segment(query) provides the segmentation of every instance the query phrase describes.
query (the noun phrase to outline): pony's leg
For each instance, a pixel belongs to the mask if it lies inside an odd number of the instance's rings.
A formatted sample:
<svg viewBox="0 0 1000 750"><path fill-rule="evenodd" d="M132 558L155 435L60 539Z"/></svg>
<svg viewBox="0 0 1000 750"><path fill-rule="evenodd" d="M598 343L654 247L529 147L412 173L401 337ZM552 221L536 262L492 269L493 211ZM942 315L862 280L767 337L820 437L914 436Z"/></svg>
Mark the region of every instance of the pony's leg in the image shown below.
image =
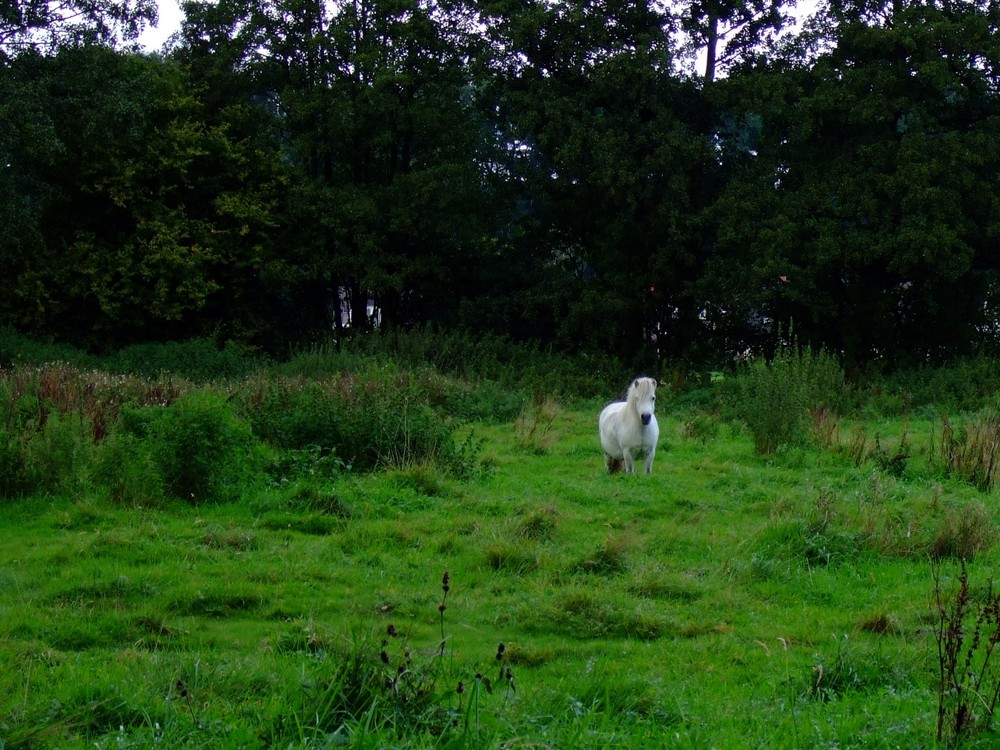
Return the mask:
<svg viewBox="0 0 1000 750"><path fill-rule="evenodd" d="M624 470L626 474L635 474L635 465L634 458L628 450L625 450L623 453Z"/></svg>
<svg viewBox="0 0 1000 750"><path fill-rule="evenodd" d="M619 467L618 460L614 458L609 454L605 452L605 462L606 470L609 474L617 471Z"/></svg>
<svg viewBox="0 0 1000 750"><path fill-rule="evenodd" d="M651 472L654 457L654 453L650 452L647 456L645 460L645 472L648 476Z"/></svg>

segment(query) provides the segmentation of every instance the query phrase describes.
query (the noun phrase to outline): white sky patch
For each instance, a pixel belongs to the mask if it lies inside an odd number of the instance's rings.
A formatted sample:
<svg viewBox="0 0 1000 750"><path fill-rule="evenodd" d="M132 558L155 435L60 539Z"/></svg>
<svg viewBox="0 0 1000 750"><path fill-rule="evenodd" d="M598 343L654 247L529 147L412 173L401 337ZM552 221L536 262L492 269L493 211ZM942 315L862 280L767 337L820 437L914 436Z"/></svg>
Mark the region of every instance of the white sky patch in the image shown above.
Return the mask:
<svg viewBox="0 0 1000 750"><path fill-rule="evenodd" d="M168 38L180 30L180 26L183 19L183 13L179 5L179 0L158 0L158 8L159 20L156 27L148 27L139 37L139 44L145 50L151 52L160 51Z"/></svg>

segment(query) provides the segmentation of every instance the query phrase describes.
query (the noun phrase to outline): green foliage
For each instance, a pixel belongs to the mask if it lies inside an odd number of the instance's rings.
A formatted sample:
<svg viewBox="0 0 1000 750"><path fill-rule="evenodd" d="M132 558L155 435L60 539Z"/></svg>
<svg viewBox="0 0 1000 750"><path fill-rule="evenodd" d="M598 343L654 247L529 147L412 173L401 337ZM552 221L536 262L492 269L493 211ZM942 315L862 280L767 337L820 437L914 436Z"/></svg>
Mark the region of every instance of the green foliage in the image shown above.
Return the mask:
<svg viewBox="0 0 1000 750"><path fill-rule="evenodd" d="M814 665L808 678L808 686L804 692L811 700L834 701L840 699L849 691L872 692L882 689L897 690L909 689L912 685L912 677L903 669L893 663L877 652L861 652L846 635L836 639L836 645L832 653Z"/></svg>
<svg viewBox="0 0 1000 750"><path fill-rule="evenodd" d="M355 376L344 375L320 381L305 382L287 379L252 379L237 396L242 411L261 439L279 448L300 450L316 446L321 452L335 455L353 469L364 471L380 468L430 463L461 474L476 462L474 441L457 444L449 427L426 402L420 380L390 370Z"/></svg>
<svg viewBox="0 0 1000 750"><path fill-rule="evenodd" d="M975 412L999 393L997 384L1000 379L1000 361L994 356L981 356L955 358L946 364L935 366L924 365L916 368L898 368L888 374L866 373L863 379L863 392L856 394L858 402L877 413L898 414L930 407L946 413Z"/></svg>
<svg viewBox="0 0 1000 750"><path fill-rule="evenodd" d="M345 339L336 350L324 346L298 355L315 368L327 358L333 361L334 372L356 367L358 359L391 362L418 372L428 366L439 372L478 385L472 400L482 399L486 405L496 398L496 406L489 410L481 409L472 412L473 417L482 418L492 413L500 420L507 421L525 405L525 396L585 398L605 395L608 388L617 388L633 374L614 357L599 353L574 354L552 350L532 341L515 341L501 334L475 334L469 331L439 329L431 325L406 330L390 329Z"/></svg>
<svg viewBox="0 0 1000 750"><path fill-rule="evenodd" d="M83 481L6 503L0 524L0 655L9 668L0 675L0 741L11 747L324 747L497 748L528 744L588 747L918 746L933 741L936 685L928 604L929 558L963 557L986 572L997 565L994 507L966 482L952 481L927 464L931 421L914 415L904 424L912 456L898 476L874 459L853 462L836 445L755 460L747 433L706 427L670 444L661 471L640 481L604 475L595 433L596 405L567 405L559 413L558 436L545 451L525 451L514 421L475 424L475 442L495 468L484 478L466 482L435 459L392 465L377 473L348 471L340 453L312 442L295 449L277 444L283 436L320 437L323 419L390 404L401 394L460 438L465 432L428 401L427 378L380 364L349 375L297 379L276 374L209 386L179 381L163 404L153 383L116 379L127 402L76 468ZM0 373L0 411L19 439L31 439L44 411L91 441L79 407L103 380L68 368L21 368ZM167 469L183 459L183 471L215 483L214 464L235 465L239 474L193 507L173 500ZM456 585L441 598L426 593L427 560L446 559ZM663 435L682 435L694 417L690 408L658 414ZM205 466L177 449L206 439L225 447ZM263 448L249 429L251 413L275 438ZM483 645L502 633L506 645L499 657ZM893 434L897 423L864 426ZM259 453L268 473L255 473Z"/></svg>
<svg viewBox="0 0 1000 750"><path fill-rule="evenodd" d="M971 560L979 554L991 548L1000 537L995 523L982 503L970 502L945 513L930 543L929 554L934 559L948 558L962 560Z"/></svg>
<svg viewBox="0 0 1000 750"><path fill-rule="evenodd" d="M761 454L773 454L783 447L792 447L804 444L809 436L809 412L840 411L846 404L846 388L843 370L835 357L823 350L804 349L793 343L780 346L771 360L752 359L738 374L729 390L729 408L745 423L753 438L755 450Z"/></svg>
<svg viewBox="0 0 1000 750"><path fill-rule="evenodd" d="M262 364L260 360L238 346L230 345L220 348L207 339L193 339L189 341L142 344L128 346L103 359L102 366L106 371L147 378L157 378L164 375L173 375L201 382L239 379L247 376Z"/></svg>
<svg viewBox="0 0 1000 750"><path fill-rule="evenodd" d="M12 430L4 425L0 425L0 498L12 498L31 493L34 489L29 481L24 453L22 434L20 430Z"/></svg>
<svg viewBox="0 0 1000 750"><path fill-rule="evenodd" d="M155 507L166 498L165 480L150 442L123 430L114 432L102 441L96 450L92 471L94 479L107 493L112 502L128 507Z"/></svg>
<svg viewBox="0 0 1000 750"><path fill-rule="evenodd" d="M40 365L56 362L64 362L80 368L93 366L95 358L71 345L46 342L21 334L9 327L1 327L0 332L0 365L7 368L18 365Z"/></svg>
<svg viewBox="0 0 1000 750"><path fill-rule="evenodd" d="M252 480L255 467L255 442L249 425L238 418L233 408L224 395L206 388L186 393L168 407L126 411L120 424L125 435L139 440L142 446L130 452L126 441L120 449L129 452L138 465L139 476L147 475L148 456L152 456L160 473L166 493L170 496L196 503L236 499L248 480ZM122 481L111 479L112 493L122 495ZM153 478L149 477L141 483L149 487L155 485Z"/></svg>
<svg viewBox="0 0 1000 750"><path fill-rule="evenodd" d="M54 411L49 413L43 425L34 432L24 446L24 460L29 484L35 492L55 493L62 492L73 492L82 488L82 479L89 462L92 445L85 420L78 414L64 414Z"/></svg>

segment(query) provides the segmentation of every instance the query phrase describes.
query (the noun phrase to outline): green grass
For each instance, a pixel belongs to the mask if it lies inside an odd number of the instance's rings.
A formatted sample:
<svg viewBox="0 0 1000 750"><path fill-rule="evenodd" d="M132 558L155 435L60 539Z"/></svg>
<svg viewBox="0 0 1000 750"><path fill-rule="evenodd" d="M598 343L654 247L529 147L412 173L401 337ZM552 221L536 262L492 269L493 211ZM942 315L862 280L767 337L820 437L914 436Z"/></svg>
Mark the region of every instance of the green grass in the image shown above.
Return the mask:
<svg viewBox="0 0 1000 750"><path fill-rule="evenodd" d="M691 433L689 417L661 407L661 445L651 477L607 476L596 440L597 403L562 409L547 424L545 441L524 439L524 423L483 423L474 427L491 470L466 480L417 465L374 474L334 473L289 486L258 486L238 502L121 507L87 488L7 502L0 521L0 748L244 747L935 748L937 665L930 552L942 534L967 553L970 581L984 590L1000 559L987 529L963 530L957 521L973 508L982 524L997 523L995 496L944 476L927 458L932 422L907 424L912 453L903 472L892 473L872 459L856 465L847 449L852 426L843 424L843 450L797 449L761 458L748 434L727 424ZM878 424L883 445L898 443L902 422ZM957 563L943 559L945 582L957 576ZM446 599L440 583L445 570L451 575ZM501 671L509 666L516 691ZM989 747L989 734L971 739Z"/></svg>

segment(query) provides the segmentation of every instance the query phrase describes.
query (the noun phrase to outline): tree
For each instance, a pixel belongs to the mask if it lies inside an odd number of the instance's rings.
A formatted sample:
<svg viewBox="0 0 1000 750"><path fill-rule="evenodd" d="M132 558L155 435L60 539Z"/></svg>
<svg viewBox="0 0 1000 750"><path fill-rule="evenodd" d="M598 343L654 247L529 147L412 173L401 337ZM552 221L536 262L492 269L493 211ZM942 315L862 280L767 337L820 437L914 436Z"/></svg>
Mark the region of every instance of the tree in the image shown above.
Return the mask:
<svg viewBox="0 0 1000 750"><path fill-rule="evenodd" d="M242 65L261 93L277 102L285 156L298 168L293 231L309 256L302 264L304 297L311 305L332 313L330 325L341 327L340 297L346 290L352 327L363 330L371 325L370 300L384 325L400 325L452 317L477 242L483 207L477 160L479 129L471 103L471 82L461 4L358 0L329 3L293 0L228 5L226 13L214 13L201 4L190 4L183 53L192 65L204 65L203 39L217 39L235 65ZM241 50L222 40L236 27Z"/></svg>
<svg viewBox="0 0 1000 750"><path fill-rule="evenodd" d="M0 8L0 61L14 57L27 49L51 53L61 48L86 44L103 44L114 45L120 42L137 39L146 23L155 23L157 19L157 8L155 0L7 0Z"/></svg>
<svg viewBox="0 0 1000 750"><path fill-rule="evenodd" d="M36 334L46 334L94 347L112 346L138 340L212 334L225 322L206 313L236 314L215 300L236 298L240 279L257 278L267 267L263 246L270 242L281 188L276 165L266 180L262 175L268 160L230 139L224 127L207 127L181 68L160 60L120 54L99 46L66 49L51 58L25 53L1 72L0 81L16 97L2 110L8 168L0 182L3 210L16 217L19 234L6 233L0 256L1 272L10 283L0 311L3 321Z"/></svg>
<svg viewBox="0 0 1000 750"><path fill-rule="evenodd" d="M733 64L757 57L791 21L786 9L795 2L789 3L779 0L753 0L749 2L734 2L730 0L691 0L681 6L680 21L681 28L691 36L693 48L704 50L705 60L704 82L709 83L714 81L719 70Z"/></svg>
<svg viewBox="0 0 1000 750"><path fill-rule="evenodd" d="M499 57L494 99L499 143L497 169L513 188L517 198L512 224L520 232L509 237L505 258L515 257L527 283L530 269L541 283L514 297L509 317L539 318L541 332L563 349L610 351L649 364L659 353L673 358L696 333L692 321L698 316L687 289L702 263L696 216L711 182L712 155L697 87L672 75L674 52L664 31L669 20L645 2L572 2L530 4L517 13L502 5L490 24L493 46L508 53Z"/></svg>
<svg viewBox="0 0 1000 750"><path fill-rule="evenodd" d="M884 364L921 362L970 349L985 329L988 293L996 277L995 253L999 150L992 135L997 126L996 49L990 15L972 4L948 9L914 5L894 8L891 24L875 25L853 20L836 27L835 45L809 69L776 65L723 87L741 101L745 116L759 118L759 138L732 165L741 165L715 208L719 231L717 250L740 287L751 291L740 314L787 322L793 320L798 336L842 354L849 368L875 360ZM738 138L730 136L728 148L737 152Z"/></svg>

